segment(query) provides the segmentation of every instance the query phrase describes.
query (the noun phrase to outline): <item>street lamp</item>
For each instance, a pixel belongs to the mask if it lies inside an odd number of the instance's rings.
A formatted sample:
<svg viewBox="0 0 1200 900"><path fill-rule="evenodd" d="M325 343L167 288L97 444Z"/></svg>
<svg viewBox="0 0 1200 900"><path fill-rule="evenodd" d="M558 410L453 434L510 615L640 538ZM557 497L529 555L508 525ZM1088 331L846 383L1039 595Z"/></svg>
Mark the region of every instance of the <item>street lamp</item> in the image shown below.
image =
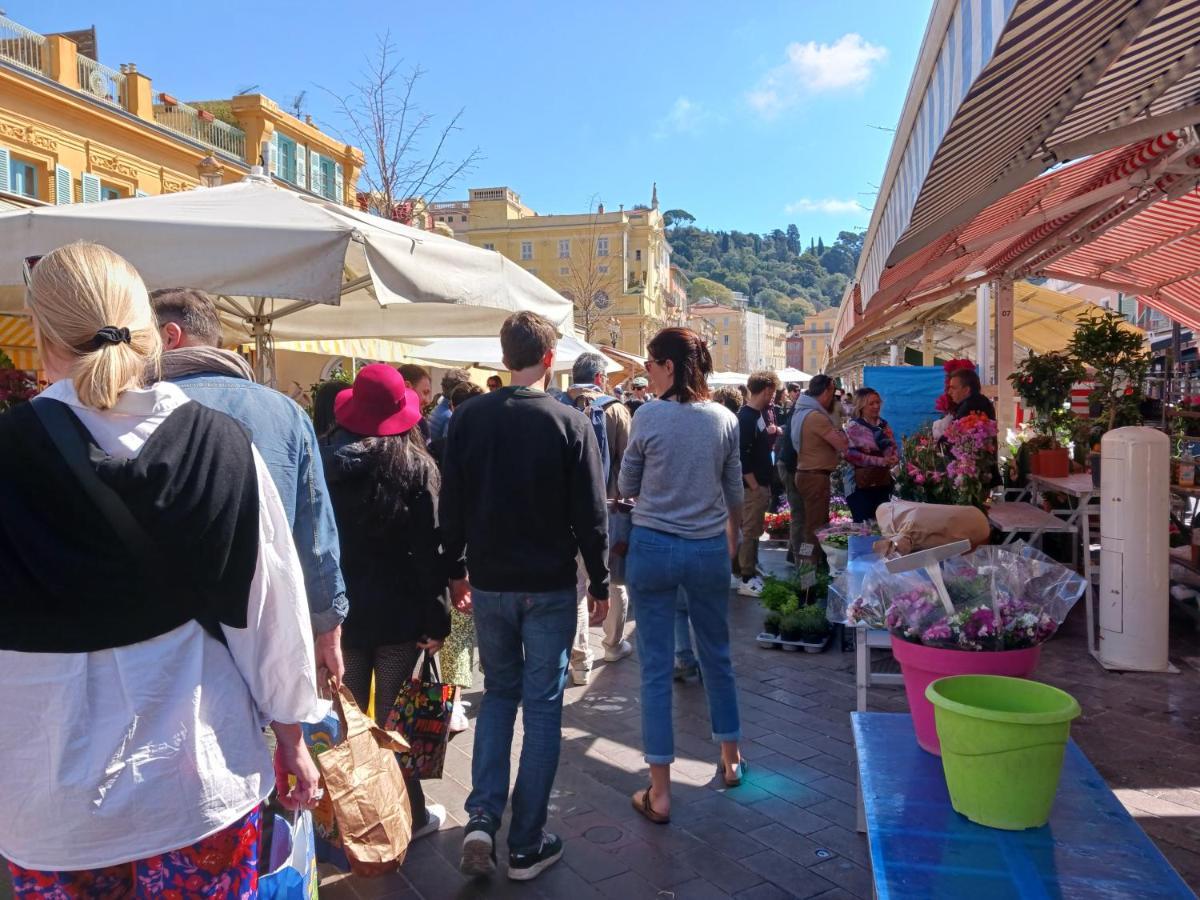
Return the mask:
<svg viewBox="0 0 1200 900"><path fill-rule="evenodd" d="M197 165L201 186L208 188L220 186L223 180L223 166L210 154L203 158Z"/></svg>
<svg viewBox="0 0 1200 900"><path fill-rule="evenodd" d="M616 349L621 333L621 325L620 321L617 317L613 316L607 320L607 324L610 340L610 345Z"/></svg>

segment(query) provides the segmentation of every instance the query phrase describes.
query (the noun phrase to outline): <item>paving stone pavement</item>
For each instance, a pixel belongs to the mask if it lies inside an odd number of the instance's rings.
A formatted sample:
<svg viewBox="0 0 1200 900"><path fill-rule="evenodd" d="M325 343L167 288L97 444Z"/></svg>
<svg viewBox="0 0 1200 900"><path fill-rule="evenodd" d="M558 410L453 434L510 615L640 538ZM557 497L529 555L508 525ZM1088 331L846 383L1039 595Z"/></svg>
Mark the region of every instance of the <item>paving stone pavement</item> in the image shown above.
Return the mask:
<svg viewBox="0 0 1200 900"><path fill-rule="evenodd" d="M640 749L639 673L636 656L611 665L603 662L598 629L592 633L597 662L589 687L568 687L564 712L562 756L547 827L565 838L564 859L532 883L513 884L501 872L490 881L468 882L456 871L470 777L472 730L456 738L449 747L444 778L425 783L429 799L446 804L451 819L440 833L413 846L401 871L375 880L324 872L320 895L328 900L483 898L674 898L678 900L872 897L866 839L855 832L855 759L848 714L854 707L853 654L833 646L818 655L761 649L752 641L762 622L757 601L731 597L731 621L749 781L727 791L715 776L716 750L710 739L705 698L699 684L676 685L673 710L677 750L671 826L653 826L634 813L628 795L645 785L647 776ZM1189 622L1173 622L1172 659L1181 671L1179 675L1108 674L1086 655L1081 605L1045 649L1036 677L1065 688L1078 698L1084 711L1072 734L1123 802L1191 886L1200 890L1200 637ZM906 711L902 688L873 688L869 697L872 710ZM482 679L467 695L477 710ZM770 550L763 556L768 568L783 561ZM515 776L521 729L519 720L513 754ZM10 896L7 882L0 883L0 897Z"/></svg>

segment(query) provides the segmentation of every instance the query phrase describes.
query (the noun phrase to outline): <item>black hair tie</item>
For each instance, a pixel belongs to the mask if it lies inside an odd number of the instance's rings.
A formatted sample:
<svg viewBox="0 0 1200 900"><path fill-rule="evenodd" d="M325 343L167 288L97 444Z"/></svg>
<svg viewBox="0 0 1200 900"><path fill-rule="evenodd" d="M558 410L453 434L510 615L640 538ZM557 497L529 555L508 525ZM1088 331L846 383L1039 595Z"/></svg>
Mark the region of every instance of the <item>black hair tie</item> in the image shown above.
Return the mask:
<svg viewBox="0 0 1200 900"><path fill-rule="evenodd" d="M104 326L98 330L92 342L92 349L97 350L107 344L131 343L131 333L129 328L123 327L119 328L115 326Z"/></svg>

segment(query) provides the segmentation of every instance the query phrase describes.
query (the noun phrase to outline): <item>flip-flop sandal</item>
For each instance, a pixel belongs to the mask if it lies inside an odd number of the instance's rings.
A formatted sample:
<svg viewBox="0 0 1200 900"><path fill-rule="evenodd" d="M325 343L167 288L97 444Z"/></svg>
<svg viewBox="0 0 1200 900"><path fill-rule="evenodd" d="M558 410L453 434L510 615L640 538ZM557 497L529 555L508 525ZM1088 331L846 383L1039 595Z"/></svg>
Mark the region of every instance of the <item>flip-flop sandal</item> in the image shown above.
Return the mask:
<svg viewBox="0 0 1200 900"><path fill-rule="evenodd" d="M743 758L736 766L733 779L728 778L723 760L718 762L717 770L717 774L721 776L725 786L730 788L740 786L748 768Z"/></svg>
<svg viewBox="0 0 1200 900"><path fill-rule="evenodd" d="M635 793L631 799L633 808L644 817L655 824L669 824L670 820L669 814L662 814L652 808L650 796L650 786L645 789L641 801L638 800Z"/></svg>

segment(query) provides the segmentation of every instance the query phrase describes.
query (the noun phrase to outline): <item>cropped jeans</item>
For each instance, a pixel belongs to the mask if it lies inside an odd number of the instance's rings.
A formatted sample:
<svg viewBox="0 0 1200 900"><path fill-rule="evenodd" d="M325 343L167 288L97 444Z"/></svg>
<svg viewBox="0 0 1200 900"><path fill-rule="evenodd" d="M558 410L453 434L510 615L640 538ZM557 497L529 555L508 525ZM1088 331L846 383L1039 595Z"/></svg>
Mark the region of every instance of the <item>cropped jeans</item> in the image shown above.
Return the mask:
<svg viewBox="0 0 1200 900"><path fill-rule="evenodd" d="M512 799L512 815L508 843L511 852L523 853L539 848L559 759L563 695L568 659L576 629L576 595L573 589L537 593L473 591L472 596L480 662L484 675L484 694L476 723L472 767L472 790L465 805L469 814L485 813L498 828L508 799L511 748L518 705L523 706L524 739Z"/></svg>
<svg viewBox="0 0 1200 900"><path fill-rule="evenodd" d="M636 525L631 534L627 568L627 583L635 613L642 682L642 718L645 761L651 764L669 764L674 761L672 694L677 599L681 586L686 592L686 600L709 709L713 740L718 742L738 740L741 735L728 625L729 559L725 533L710 538L688 539Z"/></svg>

